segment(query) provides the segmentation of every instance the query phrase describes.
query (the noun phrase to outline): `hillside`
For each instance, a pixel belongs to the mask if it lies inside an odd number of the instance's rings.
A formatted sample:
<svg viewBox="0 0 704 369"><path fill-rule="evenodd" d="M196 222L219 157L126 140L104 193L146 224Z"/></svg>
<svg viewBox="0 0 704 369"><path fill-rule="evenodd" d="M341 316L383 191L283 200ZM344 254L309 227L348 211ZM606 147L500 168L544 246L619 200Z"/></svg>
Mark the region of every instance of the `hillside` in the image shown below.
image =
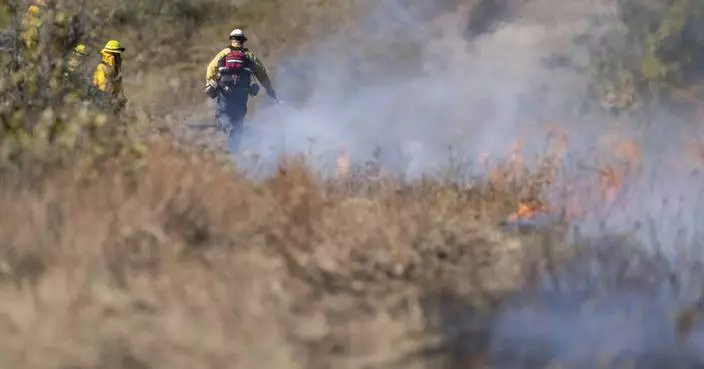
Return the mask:
<svg viewBox="0 0 704 369"><path fill-rule="evenodd" d="M688 34L677 55L696 55L690 22L699 19L697 3L678 0L670 4L601 0L433 0L335 0L94 0L86 2L58 1L59 9L73 15L93 53L109 38L119 38L126 47L124 88L130 101L125 116L115 117L76 97L73 85L61 78L62 53L77 30L55 26L42 35L41 53L33 53L15 41L23 2L13 1L0 11L3 34L0 57L0 205L5 211L0 224L0 369L316 368L699 368L704 364L701 319L701 167L704 157L693 102L667 98L676 75L688 77L697 69L683 62L679 71L648 79L635 58L652 59L636 46L652 30L628 15L646 14L664 29ZM192 126L212 123L212 103L202 93L204 66L235 25L247 29L251 47L268 65L284 103L276 107L263 95L252 101L245 155L228 157L221 132Z"/></svg>

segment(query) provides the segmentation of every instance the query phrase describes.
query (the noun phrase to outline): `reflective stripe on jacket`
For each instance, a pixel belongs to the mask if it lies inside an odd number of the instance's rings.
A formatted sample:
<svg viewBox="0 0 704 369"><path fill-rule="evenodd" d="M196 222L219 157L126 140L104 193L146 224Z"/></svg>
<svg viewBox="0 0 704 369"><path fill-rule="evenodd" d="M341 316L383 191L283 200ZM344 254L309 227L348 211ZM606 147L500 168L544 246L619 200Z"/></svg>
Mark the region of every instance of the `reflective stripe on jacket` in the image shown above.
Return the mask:
<svg viewBox="0 0 704 369"><path fill-rule="evenodd" d="M247 57L252 63L253 69L252 71L255 77L267 90L271 90L271 81L268 72L262 62L258 59L254 53L247 49L244 50ZM206 83L217 80L218 76L218 69L220 65L220 61L232 50L228 47L217 53L209 63L206 69Z"/></svg>

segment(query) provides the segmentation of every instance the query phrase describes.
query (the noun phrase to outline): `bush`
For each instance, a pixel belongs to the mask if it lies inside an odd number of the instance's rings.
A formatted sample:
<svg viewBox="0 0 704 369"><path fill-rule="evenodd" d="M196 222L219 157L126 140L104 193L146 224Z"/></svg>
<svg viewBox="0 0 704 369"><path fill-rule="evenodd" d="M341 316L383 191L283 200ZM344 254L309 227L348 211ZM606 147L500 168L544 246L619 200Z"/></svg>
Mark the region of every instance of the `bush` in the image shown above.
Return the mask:
<svg viewBox="0 0 704 369"><path fill-rule="evenodd" d="M619 100L618 95L636 95L646 101L657 101L665 103L693 102L696 98L696 87L700 85L704 76L704 22L704 2L688 0L650 0L646 1L626 0L617 0L621 18L626 30L626 48L609 50L601 58L601 75L611 79L613 84L612 100ZM622 98L621 106L626 106L634 101Z"/></svg>
<svg viewBox="0 0 704 369"><path fill-rule="evenodd" d="M0 60L0 67L3 73L0 77L0 161L4 169L21 167L30 162L60 163L79 154L90 159L91 164L101 157L111 157L133 147L125 121L98 108L97 101L90 93L87 65L72 72L66 66L74 46L80 42L89 42L95 35L95 25L90 23L90 18L49 5L40 12L37 23L28 22L27 9L21 1L13 0L9 6L1 9L0 19L7 23Z"/></svg>

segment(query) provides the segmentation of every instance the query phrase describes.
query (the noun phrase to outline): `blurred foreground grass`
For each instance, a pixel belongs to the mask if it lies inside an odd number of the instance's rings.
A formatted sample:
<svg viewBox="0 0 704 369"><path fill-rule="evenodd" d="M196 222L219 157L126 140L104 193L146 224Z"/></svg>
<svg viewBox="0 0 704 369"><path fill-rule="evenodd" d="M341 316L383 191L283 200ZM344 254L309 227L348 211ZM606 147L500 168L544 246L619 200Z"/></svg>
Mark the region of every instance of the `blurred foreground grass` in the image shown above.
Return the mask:
<svg viewBox="0 0 704 369"><path fill-rule="evenodd" d="M419 304L428 294L450 295L480 313L490 306L494 298L519 287L524 281L524 251L518 239L498 233L490 218L512 208L506 189L485 187L455 188L436 182L379 184L365 195L350 193L344 182L319 183L300 162L287 163L285 171L262 183L253 183L208 155L178 153L167 147L153 147L140 168L128 175L109 165L98 180L87 184L77 181L79 171L65 171L43 178L41 190L29 191L6 185L0 191L0 201L6 215L0 224L0 348L4 367L42 368L114 366L127 368L258 367L283 368L362 367L388 365L418 353L439 338Z"/></svg>
<svg viewBox="0 0 704 369"><path fill-rule="evenodd" d="M100 168L100 177L87 179L82 165L70 165L44 175L31 187L18 187L14 181L0 181L0 205L4 209L0 232L0 366L10 368L252 368L427 368L546 367L539 362L560 362L561 353L550 346L552 337L524 338L525 327L515 326L517 336L495 331L496 320L523 296L527 303L555 300L556 315L565 304L582 302L586 314L592 304L611 304L620 310L620 297L677 285L679 278L666 260L650 254L627 237L581 238L574 244L565 243L566 224L557 220L523 234L497 226L523 202L534 198L549 181L551 170L540 173L518 172L509 163L497 165L490 179L463 184L438 178L413 181L367 175L363 172L335 179L315 177L302 158L282 160L280 172L262 181L251 181L214 153L180 151L164 143L154 143L135 169L124 171L124 157L107 160ZM626 359L645 369L678 363L692 369L702 361L672 354L668 345L659 350L624 352L602 367L619 368ZM669 317L667 335L681 332L684 338L696 328L700 308L684 304L682 314ZM564 344L586 345L577 367L602 361L602 356L576 330ZM528 330L551 332L555 328L548 318L536 318ZM642 308L649 309L651 301L644 296ZM605 318L597 314L591 325Z"/></svg>

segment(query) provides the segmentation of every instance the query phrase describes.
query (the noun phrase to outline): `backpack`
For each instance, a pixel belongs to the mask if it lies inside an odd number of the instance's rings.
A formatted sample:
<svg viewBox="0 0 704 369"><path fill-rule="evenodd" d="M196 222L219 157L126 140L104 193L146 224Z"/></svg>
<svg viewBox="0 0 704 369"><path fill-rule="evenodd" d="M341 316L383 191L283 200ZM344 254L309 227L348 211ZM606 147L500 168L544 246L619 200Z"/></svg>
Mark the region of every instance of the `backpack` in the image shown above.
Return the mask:
<svg viewBox="0 0 704 369"><path fill-rule="evenodd" d="M251 80L251 74L250 61L244 49L238 48L234 48L221 60L221 65L219 69L221 82L229 84L231 83L235 85L235 87L249 87Z"/></svg>

